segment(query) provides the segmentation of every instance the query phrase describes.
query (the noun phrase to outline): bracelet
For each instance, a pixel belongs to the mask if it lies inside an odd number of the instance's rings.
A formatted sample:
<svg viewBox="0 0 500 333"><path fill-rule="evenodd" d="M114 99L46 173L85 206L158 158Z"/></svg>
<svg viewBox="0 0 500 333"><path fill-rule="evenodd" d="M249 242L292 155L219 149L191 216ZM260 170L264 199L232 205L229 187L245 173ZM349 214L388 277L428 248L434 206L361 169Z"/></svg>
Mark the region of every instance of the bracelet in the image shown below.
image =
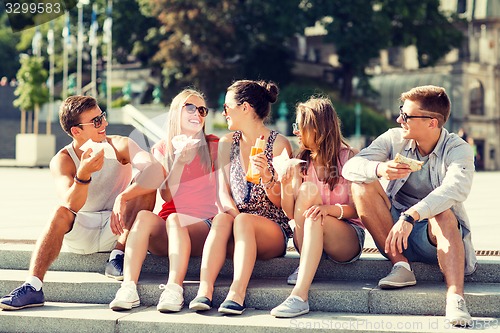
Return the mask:
<svg viewBox="0 0 500 333"><path fill-rule="evenodd" d="M75 183L83 185L88 185L92 180L91 176L88 180L83 180L77 177L77 175L75 175L74 178Z"/></svg>
<svg viewBox="0 0 500 333"><path fill-rule="evenodd" d="M269 189L273 187L275 183L275 180L273 175L270 180L267 182L263 182L261 177L260 179L260 185L265 189Z"/></svg>
<svg viewBox="0 0 500 333"><path fill-rule="evenodd" d="M338 217L339 220L343 219L344 211L343 207L340 203L336 203L335 206L339 207L340 211L340 215Z"/></svg>
<svg viewBox="0 0 500 333"><path fill-rule="evenodd" d="M378 173L378 168L380 164L380 161L376 166L375 171L376 177L379 178L381 177L379 175L378 177L377 171Z"/></svg>

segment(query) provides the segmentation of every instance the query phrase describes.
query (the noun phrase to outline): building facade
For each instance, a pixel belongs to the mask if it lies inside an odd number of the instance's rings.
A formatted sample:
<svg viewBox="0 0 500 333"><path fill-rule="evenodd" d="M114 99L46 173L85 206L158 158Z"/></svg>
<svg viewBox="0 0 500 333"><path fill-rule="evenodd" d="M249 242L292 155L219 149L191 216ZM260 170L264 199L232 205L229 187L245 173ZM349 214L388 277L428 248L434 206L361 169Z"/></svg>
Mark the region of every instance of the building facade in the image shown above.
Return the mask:
<svg viewBox="0 0 500 333"><path fill-rule="evenodd" d="M452 104L452 112L446 127L450 132L466 132L468 141L475 146L476 153L476 169L481 170L500 170L500 0L441 0L441 10L448 13L456 13L466 21L463 30L465 38L462 48L451 52L436 66L431 68L418 68L417 51L415 47L397 48L382 51L379 58L375 60L367 70L373 77L371 84L381 94L374 104L387 116L395 119L399 113L399 97L401 93L416 86L430 84L442 86L448 91ZM322 42L321 29L316 29L311 33L297 38L296 52L298 61L294 72L301 75L321 76L328 81L335 81L335 73L338 63L334 53L335 47Z"/></svg>

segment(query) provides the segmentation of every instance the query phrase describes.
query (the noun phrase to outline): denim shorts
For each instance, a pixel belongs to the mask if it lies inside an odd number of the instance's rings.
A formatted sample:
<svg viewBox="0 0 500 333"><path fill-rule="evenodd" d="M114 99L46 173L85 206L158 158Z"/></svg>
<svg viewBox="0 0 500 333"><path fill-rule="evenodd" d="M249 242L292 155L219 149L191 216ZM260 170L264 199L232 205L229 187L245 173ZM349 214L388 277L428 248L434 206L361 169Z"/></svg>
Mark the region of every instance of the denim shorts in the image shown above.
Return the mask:
<svg viewBox="0 0 500 333"><path fill-rule="evenodd" d="M428 219L424 219L415 223L412 231L408 239L408 246L406 250L403 250L403 255L411 262L420 262L432 264L436 264L438 263L436 246L430 241L428 234ZM393 206L391 208L391 213L394 225L398 221L401 213L407 209L403 209L399 210ZM378 248L382 255L387 256L383 248L382 249L377 245ZM460 223L458 223L458 227L461 231L463 233Z"/></svg>
<svg viewBox="0 0 500 333"><path fill-rule="evenodd" d="M344 262L340 262L335 260L329 256L324 252L323 253L323 257L332 261L336 263L343 264L348 264L354 262L359 259L362 253L364 245L365 237L365 231L363 228L356 224L349 221L350 220L343 219L342 221L346 223L352 227L355 231L358 239L360 251L353 258L349 260ZM299 251L296 244L294 239L293 245L298 253Z"/></svg>

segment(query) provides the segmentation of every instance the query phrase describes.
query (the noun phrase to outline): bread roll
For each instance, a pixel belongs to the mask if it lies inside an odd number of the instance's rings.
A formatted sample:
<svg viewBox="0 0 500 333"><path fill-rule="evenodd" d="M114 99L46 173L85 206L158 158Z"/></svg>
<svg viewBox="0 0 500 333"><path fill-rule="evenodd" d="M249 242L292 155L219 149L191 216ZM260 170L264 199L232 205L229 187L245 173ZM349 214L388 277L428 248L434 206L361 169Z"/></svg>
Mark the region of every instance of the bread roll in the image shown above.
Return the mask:
<svg viewBox="0 0 500 333"><path fill-rule="evenodd" d="M417 171L421 169L424 162L409 158L397 153L394 160L395 162L409 165L410 169L413 171Z"/></svg>

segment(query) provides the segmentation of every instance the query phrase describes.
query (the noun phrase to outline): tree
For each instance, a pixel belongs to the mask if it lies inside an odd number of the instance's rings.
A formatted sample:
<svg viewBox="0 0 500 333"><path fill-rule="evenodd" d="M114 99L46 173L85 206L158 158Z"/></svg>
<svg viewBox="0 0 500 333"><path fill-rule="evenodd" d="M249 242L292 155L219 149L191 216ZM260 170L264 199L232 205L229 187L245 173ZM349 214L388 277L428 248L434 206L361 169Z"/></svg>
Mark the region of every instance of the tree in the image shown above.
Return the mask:
<svg viewBox="0 0 500 333"><path fill-rule="evenodd" d="M157 18L149 16L142 11L139 4L141 0L122 0L113 2L113 44L115 56L120 63L124 63L128 61L128 56L133 55L144 64L148 64L151 59L158 50L159 38L158 30L160 23ZM100 0L102 8L106 7L107 0Z"/></svg>
<svg viewBox="0 0 500 333"><path fill-rule="evenodd" d="M16 73L19 68L18 51L16 49L16 45L19 39L17 34L13 34L11 29L7 26L7 17L5 13L1 13L0 17L0 77L3 76L10 78L14 77Z"/></svg>
<svg viewBox="0 0 500 333"><path fill-rule="evenodd" d="M28 116L31 120L31 111L34 111L33 124L33 133L38 135L38 122L40 106L49 101L49 92L46 83L48 77L48 73L43 66L43 59L40 57L33 57L25 55L20 58L21 66L17 74L18 86L15 91L15 95L19 97L14 102L14 106L19 107L21 111L21 134L26 133L26 111L29 111Z"/></svg>
<svg viewBox="0 0 500 333"><path fill-rule="evenodd" d="M291 77L292 57L288 46L290 38L297 32L302 32L306 25L303 8L300 7L301 0L289 0L285 1L261 0L244 1L238 0L138 0L142 11L158 18L162 24L161 29L164 33L164 38L154 59L162 64L165 88L182 87L189 84L193 84L209 95L209 100L216 101L217 97L234 78L265 79L287 84Z"/></svg>
<svg viewBox="0 0 500 333"><path fill-rule="evenodd" d="M461 31L456 28L454 24L458 21L457 16L452 16L448 17L439 10L439 0L421 0L417 2L413 2L405 0L382 0L382 6L384 13L392 20L390 45L395 46L404 46L415 45L418 50L418 60L421 67L433 66L445 55L453 49L461 46L464 37Z"/></svg>
<svg viewBox="0 0 500 333"><path fill-rule="evenodd" d="M402 46L415 45L418 50L420 66L432 66L454 47L460 46L461 40L461 33L453 25L445 15L439 11L439 0L421 0L417 1L397 0L307 0L311 13L323 23L328 33L326 39L332 41L335 46L341 66L342 85L341 94L343 100L349 101L352 96L352 80L354 76L365 77L365 68L371 59L378 57L381 50L390 46Z"/></svg>

